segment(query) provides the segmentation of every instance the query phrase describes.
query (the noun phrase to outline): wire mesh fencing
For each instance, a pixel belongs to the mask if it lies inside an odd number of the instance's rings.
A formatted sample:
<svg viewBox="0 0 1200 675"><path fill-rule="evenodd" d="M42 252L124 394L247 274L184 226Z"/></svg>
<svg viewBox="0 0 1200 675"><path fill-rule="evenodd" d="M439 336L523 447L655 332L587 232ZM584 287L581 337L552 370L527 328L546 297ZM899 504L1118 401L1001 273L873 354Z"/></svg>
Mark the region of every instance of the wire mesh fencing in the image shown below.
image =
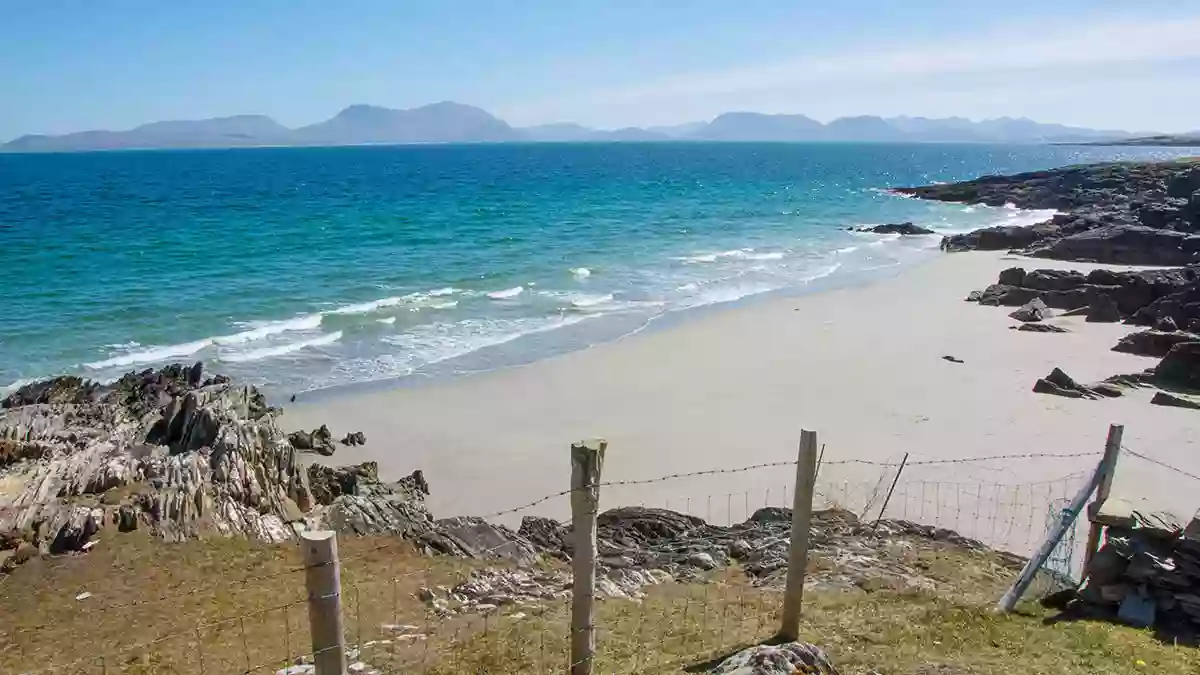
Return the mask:
<svg viewBox="0 0 1200 675"><path fill-rule="evenodd" d="M345 548L339 563L347 667L353 673L561 672L572 667L570 541L535 557L513 542L537 533L520 526L524 517L569 514L571 489L460 522L463 531L503 533L502 541L464 537L436 542L418 540L415 551L398 541ZM118 631L101 637L112 647L101 654L73 655L68 645L82 622L51 615L44 625L21 629L40 634L39 649L23 651L32 642L0 634L1 673L89 673L312 674L315 657L309 617L311 596L304 583L311 568L293 563L280 570L169 591L126 603L98 603L70 610L103 613L132 625L149 620L162 621L154 639L127 644ZM1023 555L1038 546L1071 497L1085 483L1099 453L1017 455L950 460L911 458L882 461L838 458L830 452L819 465L812 509L836 509L862 524L898 520L957 534L1001 550ZM606 572L597 583L600 597L594 625L594 672L655 672L692 664L768 638L779 625L780 591L725 560L685 561L698 552L685 545L656 551L660 565L635 564L602 540L599 561ZM623 505L676 512L696 519L694 538L725 536L731 542L751 531L758 533L753 546L782 550L786 561L787 535L761 529L762 510L791 510L795 497L795 459L724 469L702 469L649 478L616 478L598 483L602 511ZM1046 569L1076 579L1084 535L1072 530L1048 562ZM1035 483L1006 480L1007 475L1058 475ZM460 546L467 557L431 555L445 546ZM54 643L65 645L56 653L43 647ZM818 564L838 566L836 556Z"/></svg>

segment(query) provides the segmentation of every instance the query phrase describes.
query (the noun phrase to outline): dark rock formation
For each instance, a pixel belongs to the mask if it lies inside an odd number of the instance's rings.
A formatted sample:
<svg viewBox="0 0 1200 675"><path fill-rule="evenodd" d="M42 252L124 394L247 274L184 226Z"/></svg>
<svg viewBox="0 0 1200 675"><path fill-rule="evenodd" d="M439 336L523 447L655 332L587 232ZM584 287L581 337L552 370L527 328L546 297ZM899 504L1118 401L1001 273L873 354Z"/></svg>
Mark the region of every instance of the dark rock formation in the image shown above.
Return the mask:
<svg viewBox="0 0 1200 675"><path fill-rule="evenodd" d="M289 434L287 439L296 450L312 451L325 456L332 456L337 449L333 439L333 435L326 425L322 425L311 432L296 431Z"/></svg>
<svg viewBox="0 0 1200 675"><path fill-rule="evenodd" d="M1163 162L1115 163L1079 166L1007 176L988 176L960 183L896 189L900 193L926 199L1000 206L1008 204L1027 209L1053 209L1064 212L1044 222L1029 227L993 227L944 238L942 247L948 251L1017 249L1032 256L1119 264L1184 265L1200 261L1200 204L1193 204L1192 196L1200 186L1200 159Z"/></svg>
<svg viewBox="0 0 1200 675"><path fill-rule="evenodd" d="M1155 376L1158 381L1166 385L1191 389L1200 389L1200 341L1178 343L1174 345L1154 369Z"/></svg>
<svg viewBox="0 0 1200 675"><path fill-rule="evenodd" d="M1121 321L1121 316L1118 305L1115 299L1107 295L1097 295L1091 299L1086 316L1086 322L1115 323Z"/></svg>
<svg viewBox="0 0 1200 675"><path fill-rule="evenodd" d="M341 444L349 446L360 446L366 444L366 438L364 433L360 431L348 433L341 441Z"/></svg>
<svg viewBox="0 0 1200 675"><path fill-rule="evenodd" d="M1026 271L1020 267L1012 267L1001 271L998 278L998 284L1005 286L1021 287L1025 286L1025 281Z"/></svg>
<svg viewBox="0 0 1200 675"><path fill-rule="evenodd" d="M1150 402L1156 405L1200 410L1200 403L1164 391L1160 391L1155 393Z"/></svg>
<svg viewBox="0 0 1200 675"><path fill-rule="evenodd" d="M1011 328L1024 332L1052 333L1065 333L1070 332L1066 329L1057 325L1042 323L1025 323L1018 326L1013 326Z"/></svg>
<svg viewBox="0 0 1200 675"><path fill-rule="evenodd" d="M998 284L993 284L983 291L977 302L982 305L1018 307L1040 297L1040 293L1036 290Z"/></svg>
<svg viewBox="0 0 1200 675"><path fill-rule="evenodd" d="M1155 330L1133 332L1121 338L1111 351L1161 358L1166 356L1175 345L1184 342L1200 341L1200 336L1182 332L1163 332Z"/></svg>
<svg viewBox="0 0 1200 675"><path fill-rule="evenodd" d="M1010 318L1024 322L1039 322L1051 316L1051 311L1040 298L1035 298L1009 314Z"/></svg>
<svg viewBox="0 0 1200 675"><path fill-rule="evenodd" d="M936 233L932 230L927 229L915 225L911 222L907 222L896 224L888 224L859 228L858 231L863 232L869 232L879 234L922 235L931 235Z"/></svg>
<svg viewBox="0 0 1200 675"><path fill-rule="evenodd" d="M1097 391L1092 388L1081 385L1059 368L1054 368L1049 375L1036 381L1032 391L1036 393L1050 394L1070 398L1086 398L1093 399L1108 395Z"/></svg>

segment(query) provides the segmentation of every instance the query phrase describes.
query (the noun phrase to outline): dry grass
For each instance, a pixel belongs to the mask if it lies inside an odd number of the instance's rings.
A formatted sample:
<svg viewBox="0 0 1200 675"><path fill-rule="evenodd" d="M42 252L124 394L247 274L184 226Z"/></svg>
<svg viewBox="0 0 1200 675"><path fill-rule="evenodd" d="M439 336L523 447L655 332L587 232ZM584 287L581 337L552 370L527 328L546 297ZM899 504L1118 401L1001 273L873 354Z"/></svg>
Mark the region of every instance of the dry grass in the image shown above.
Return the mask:
<svg viewBox="0 0 1200 675"><path fill-rule="evenodd" d="M273 671L307 650L308 626L298 551L289 547L267 547L233 539L170 545L133 535L105 540L89 555L36 561L21 568L0 587L0 674L50 670L55 673L218 674ZM1165 675L1200 673L1200 651L1161 644L1148 632L1099 623L1044 624L1045 610L1027 604L1019 614L996 617L989 609L1014 572L992 555L948 550L908 552L907 559L937 583L940 592L906 590L893 584L865 584L853 591L807 593L802 631L804 638L826 648L843 673L1001 674L1108 675L1148 672ZM418 557L407 544L391 540L343 540L343 593L348 641L365 646L360 658L385 673L562 673L568 664L567 604L507 608L500 615L431 622L414 594L422 586L451 585L466 574L471 562ZM653 587L643 601L611 600L598 605L596 673L677 673L770 637L776 627L779 593L752 587L737 569L716 573L704 582ZM429 639L402 643L387 624L414 624ZM74 597L85 590L95 595L79 602Z"/></svg>

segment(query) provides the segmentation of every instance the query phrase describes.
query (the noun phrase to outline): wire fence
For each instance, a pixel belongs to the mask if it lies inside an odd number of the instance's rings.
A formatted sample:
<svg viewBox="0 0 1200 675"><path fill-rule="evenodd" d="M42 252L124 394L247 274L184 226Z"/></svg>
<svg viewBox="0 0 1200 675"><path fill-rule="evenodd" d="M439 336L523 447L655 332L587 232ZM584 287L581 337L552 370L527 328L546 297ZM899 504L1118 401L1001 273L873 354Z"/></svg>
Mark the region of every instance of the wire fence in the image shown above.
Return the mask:
<svg viewBox="0 0 1200 675"><path fill-rule="evenodd" d="M795 459L726 469L709 469L598 483L605 508L620 504L672 511L702 519L688 539L654 551L657 561L631 561L601 546L600 602L595 622L595 672L667 672L768 638L778 625L780 562L786 566L788 539L780 527L790 516L767 522L761 509L790 509L794 499ZM473 551L473 560L404 552L395 541L348 550L338 560L348 670L353 673L561 672L571 668L570 570L558 560L523 556L508 539ZM39 675L78 673L158 673L215 675L262 673L305 675L315 673L309 614L312 599L303 580L315 567L290 563L278 571L213 579L211 583L118 603L92 602L77 609L74 623L50 612L45 623L0 629L0 672ZM1099 453L1036 453L953 459L906 458L900 461L828 458L819 465L812 508L834 512L831 521L847 540L823 532L809 569L818 589L865 582L858 573L875 563L886 575L909 559L870 558L892 554L889 541L916 533L936 540L952 533L994 549L1025 556L1039 545L1078 489L1087 483ZM514 517L565 510L572 490L565 490L470 521L510 536ZM1043 568L1061 579L1079 580L1086 523L1075 523ZM72 637L89 616L126 617L127 635L107 635L100 653L76 654ZM154 632L138 622L150 606L182 607L203 601L206 613L177 617ZM1200 476L1126 447L1124 454L1196 482ZM1031 474L1029 462L1043 462L1052 479L1030 482L995 480L1008 473ZM256 592L255 606L214 618L224 599L239 597ZM723 492L710 490L736 475L749 481ZM711 550L697 550L692 544L705 539L725 542ZM921 532L890 525L874 530L878 522L922 525Z"/></svg>

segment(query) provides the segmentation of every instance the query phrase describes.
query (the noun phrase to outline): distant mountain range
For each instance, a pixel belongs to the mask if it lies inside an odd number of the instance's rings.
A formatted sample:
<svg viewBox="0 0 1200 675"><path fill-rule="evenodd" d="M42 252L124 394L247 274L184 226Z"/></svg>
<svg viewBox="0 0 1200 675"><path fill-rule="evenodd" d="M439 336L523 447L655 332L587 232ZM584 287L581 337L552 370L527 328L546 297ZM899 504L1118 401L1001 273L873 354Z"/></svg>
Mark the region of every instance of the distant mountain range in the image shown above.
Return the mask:
<svg viewBox="0 0 1200 675"><path fill-rule="evenodd" d="M868 116L842 117L825 124L803 115L729 112L708 121L675 126L598 130L569 122L517 128L477 107L451 102L443 102L405 110L358 104L347 107L329 120L292 130L263 115L247 115L199 120L154 122L125 131L87 131L57 136L28 134L0 146L0 152L43 152L133 149L208 148L267 146L325 146L375 144L442 143L705 141L805 141L1061 143L1111 142L1155 135L1151 133L1093 129L1035 122L1027 119L1002 118L975 122L964 118L882 117Z"/></svg>

